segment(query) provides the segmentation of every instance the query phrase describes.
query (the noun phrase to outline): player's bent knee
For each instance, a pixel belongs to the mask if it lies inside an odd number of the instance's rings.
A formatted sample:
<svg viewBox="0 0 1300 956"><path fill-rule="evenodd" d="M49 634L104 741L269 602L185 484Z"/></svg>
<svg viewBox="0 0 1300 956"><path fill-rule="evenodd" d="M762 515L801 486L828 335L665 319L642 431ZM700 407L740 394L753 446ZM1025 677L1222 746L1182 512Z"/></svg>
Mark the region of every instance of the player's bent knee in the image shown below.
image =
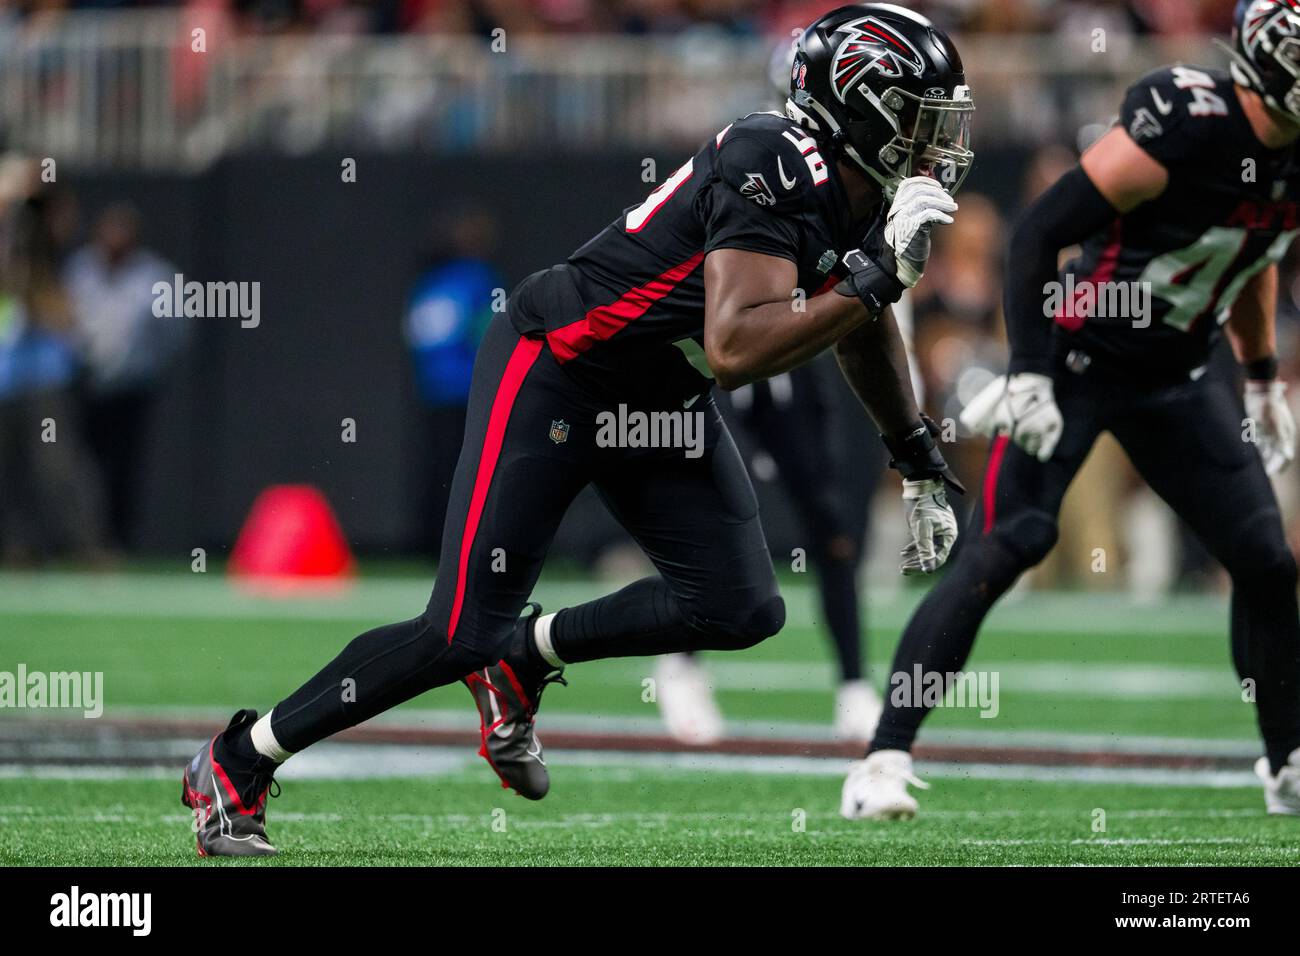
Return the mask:
<svg viewBox="0 0 1300 956"><path fill-rule="evenodd" d="M1254 587L1273 587L1281 589L1295 589L1297 582L1297 564L1284 536L1282 521L1277 510L1269 508L1255 513L1250 519L1242 524L1234 536L1235 547L1224 563L1234 581Z"/></svg>
<svg viewBox="0 0 1300 956"><path fill-rule="evenodd" d="M453 640L449 642L446 628L436 623L435 616L427 611L403 625L419 643L423 657L427 660L438 659L449 664L454 661L457 667L467 673L493 665L503 656L503 641L510 639L510 630L503 635L487 634L468 628L463 628L457 632Z"/></svg>
<svg viewBox="0 0 1300 956"><path fill-rule="evenodd" d="M784 625L786 616L784 600L777 594L755 603L744 603L716 613L699 613L687 617L691 627L700 634L699 649L724 650L741 650L754 646L779 632Z"/></svg>
<svg viewBox="0 0 1300 956"><path fill-rule="evenodd" d="M463 674L482 670L495 664L501 659L502 655L499 650L481 643L459 643L455 641L444 649L448 655L447 664Z"/></svg>
<svg viewBox="0 0 1300 956"><path fill-rule="evenodd" d="M1058 525L1053 516L1044 511L1026 510L999 522L992 535L1003 548L1020 563L1019 571L1027 570L1041 562L1051 551L1059 537Z"/></svg>
<svg viewBox="0 0 1300 956"><path fill-rule="evenodd" d="M1263 563L1260 575L1262 579L1279 588L1294 589L1297 584L1297 564L1294 556L1283 540L1279 540L1268 552Z"/></svg>
<svg viewBox="0 0 1300 956"><path fill-rule="evenodd" d="M783 598L778 594L771 597L753 610L743 630L745 638L751 642L744 646L752 646L780 632L786 622L786 611Z"/></svg>

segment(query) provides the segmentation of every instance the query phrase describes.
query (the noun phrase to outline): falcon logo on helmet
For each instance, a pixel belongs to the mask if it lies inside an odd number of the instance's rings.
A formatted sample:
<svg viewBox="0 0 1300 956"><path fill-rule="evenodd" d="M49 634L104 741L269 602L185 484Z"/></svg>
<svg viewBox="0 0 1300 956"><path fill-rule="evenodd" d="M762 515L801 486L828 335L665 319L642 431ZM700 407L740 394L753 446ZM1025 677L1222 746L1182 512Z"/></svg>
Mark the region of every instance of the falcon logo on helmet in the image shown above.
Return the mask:
<svg viewBox="0 0 1300 956"><path fill-rule="evenodd" d="M887 3L859 3L838 7L811 23L798 37L784 62L791 65L785 112L817 141L826 156L852 165L878 184L884 197L891 200L901 180L916 175L932 176L950 192L957 192L975 156L969 147L973 101L958 51L949 37L926 18L903 7Z"/></svg>
<svg viewBox="0 0 1300 956"><path fill-rule="evenodd" d="M1234 13L1234 30L1231 45L1215 42L1231 56L1231 69L1234 82L1258 93L1269 107L1300 124L1300 3L1295 0L1240 0Z"/></svg>
<svg viewBox="0 0 1300 956"><path fill-rule="evenodd" d="M1266 33L1265 28L1276 28L1281 35L1296 35L1297 25L1293 16L1288 16L1288 8L1291 4L1281 5L1275 0L1255 0L1246 9L1242 18L1241 29L1242 46L1249 56L1255 55L1261 39Z"/></svg>
<svg viewBox="0 0 1300 956"><path fill-rule="evenodd" d="M907 70L914 76L921 76L925 65L920 52L903 36L890 28L876 17L868 16L843 24L835 30L835 34L848 34L837 48L832 63L832 84L839 101L844 102L846 92L861 77L869 73L877 73L886 78L901 78Z"/></svg>

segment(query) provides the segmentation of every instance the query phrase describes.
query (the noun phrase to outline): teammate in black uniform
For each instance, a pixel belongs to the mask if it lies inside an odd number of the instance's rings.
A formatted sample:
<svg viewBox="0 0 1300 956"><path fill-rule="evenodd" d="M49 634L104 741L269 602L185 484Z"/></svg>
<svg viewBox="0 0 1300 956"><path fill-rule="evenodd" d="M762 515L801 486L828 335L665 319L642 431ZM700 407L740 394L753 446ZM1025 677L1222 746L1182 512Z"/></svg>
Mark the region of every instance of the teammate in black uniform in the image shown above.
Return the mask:
<svg viewBox="0 0 1300 956"><path fill-rule="evenodd" d="M929 230L957 208L950 195L969 169L968 128L973 103L952 41L922 18L890 5L864 4L834 10L804 32L792 71L789 115L752 114L717 133L643 202L628 210L563 264L529 277L511 294L508 313L490 326L476 360L463 449L451 493L439 572L427 610L414 619L357 636L330 664L261 719L244 709L187 766L182 800L197 812L199 851L211 854L271 854L264 827L265 799L275 768L296 751L437 686L464 679L482 714L482 751L507 787L538 800L550 786L533 722L541 692L567 664L600 658L748 647L779 631L785 617L747 474L709 394L712 379L728 389L789 370L834 344L845 374L871 413L903 477L913 540L902 556L905 572L928 573L943 563L957 533L943 485L952 478L913 400L903 350L889 305L918 280L929 252ZM591 483L661 572L599 600L543 616L535 604L520 618L556 527L575 494ZM652 429L675 429L668 447L645 447Z"/></svg>
<svg viewBox="0 0 1300 956"><path fill-rule="evenodd" d="M1256 0L1237 7L1230 73L1175 65L1144 77L1128 91L1118 123L1024 215L1011 240L1005 309L1012 354L1008 376L992 383L962 414L968 426L996 436L965 546L946 577L922 602L901 639L892 673L955 673L963 668L984 615L1022 572L1044 558L1056 540L1058 509L1068 485L1102 429L1112 431L1148 483L1188 523L1232 577L1231 649L1239 677L1253 684L1265 754L1257 764L1270 813L1300 813L1300 621L1297 616L1296 573L1268 476L1293 459L1295 430L1277 374L1274 333L1277 264L1299 229L1300 172L1295 147L1300 125L1300 12L1293 0ZM848 817L907 818L916 812L909 749L927 709L887 702L871 750L844 783L842 813ZM1204 368L1224 327L1246 372L1246 409L1230 383ZM1056 279L1058 251L1081 241L1083 254Z"/></svg>

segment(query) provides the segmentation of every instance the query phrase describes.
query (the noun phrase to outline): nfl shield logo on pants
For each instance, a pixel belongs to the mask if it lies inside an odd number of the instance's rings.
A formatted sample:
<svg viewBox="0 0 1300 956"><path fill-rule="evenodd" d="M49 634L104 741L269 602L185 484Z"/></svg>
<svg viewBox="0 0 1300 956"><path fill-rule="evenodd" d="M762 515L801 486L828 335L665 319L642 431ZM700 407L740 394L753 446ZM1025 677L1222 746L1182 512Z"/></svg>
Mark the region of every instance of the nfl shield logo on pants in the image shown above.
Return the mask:
<svg viewBox="0 0 1300 956"><path fill-rule="evenodd" d="M553 420L550 425L549 436L552 441L557 444L563 443L567 441L570 428L569 424L562 420Z"/></svg>

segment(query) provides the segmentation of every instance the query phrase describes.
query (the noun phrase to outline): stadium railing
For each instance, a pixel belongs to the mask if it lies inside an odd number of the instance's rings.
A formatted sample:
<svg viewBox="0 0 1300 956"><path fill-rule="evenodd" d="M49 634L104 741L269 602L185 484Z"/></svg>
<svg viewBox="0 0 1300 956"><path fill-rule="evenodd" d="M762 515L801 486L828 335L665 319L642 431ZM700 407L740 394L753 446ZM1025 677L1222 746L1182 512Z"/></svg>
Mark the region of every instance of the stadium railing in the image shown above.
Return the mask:
<svg viewBox="0 0 1300 956"><path fill-rule="evenodd" d="M9 27L0 32L0 145L86 167L199 168L228 153L258 151L299 153L338 146L375 150L478 151L569 150L671 143L694 144L742 113L776 103L767 75L770 42L693 33L667 37L598 36L505 38L505 51L495 53L488 41L462 36L237 36L218 15L156 11L74 12L38 29ZM1204 38L1176 42L1117 36L1098 52L1096 37L971 36L961 42L977 103L980 142L1011 146L1074 140L1081 128L1112 117L1122 88L1143 72L1170 60L1218 63Z"/></svg>

